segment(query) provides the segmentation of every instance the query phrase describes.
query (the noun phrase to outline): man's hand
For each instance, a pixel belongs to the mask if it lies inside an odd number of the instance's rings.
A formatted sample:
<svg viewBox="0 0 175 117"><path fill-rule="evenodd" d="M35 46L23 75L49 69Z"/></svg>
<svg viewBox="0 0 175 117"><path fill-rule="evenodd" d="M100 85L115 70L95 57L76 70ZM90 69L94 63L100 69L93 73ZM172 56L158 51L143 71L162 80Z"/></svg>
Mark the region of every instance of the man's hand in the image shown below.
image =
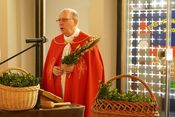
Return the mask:
<svg viewBox="0 0 175 117"><path fill-rule="evenodd" d="M62 64L60 68L60 66L54 66L52 71L55 76L59 76L63 74L63 72L69 73L73 72L74 68L74 65L72 65Z"/></svg>
<svg viewBox="0 0 175 117"><path fill-rule="evenodd" d="M74 65L72 65L62 64L61 67L64 71L64 72L69 73L73 72L74 68Z"/></svg>
<svg viewBox="0 0 175 117"><path fill-rule="evenodd" d="M63 69L62 68L58 66L54 66L52 71L55 76L59 76L62 75L63 71Z"/></svg>

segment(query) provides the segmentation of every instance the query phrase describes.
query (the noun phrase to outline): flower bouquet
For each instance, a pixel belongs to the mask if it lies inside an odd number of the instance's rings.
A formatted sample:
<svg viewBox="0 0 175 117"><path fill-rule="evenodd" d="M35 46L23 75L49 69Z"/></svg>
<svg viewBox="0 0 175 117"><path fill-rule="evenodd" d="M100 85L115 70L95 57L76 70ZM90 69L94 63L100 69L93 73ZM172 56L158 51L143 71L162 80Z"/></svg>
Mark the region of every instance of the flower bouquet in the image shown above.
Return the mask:
<svg viewBox="0 0 175 117"><path fill-rule="evenodd" d="M99 42L100 38L98 37L93 37L89 40L82 46L79 45L75 50L76 51L74 51L68 55L63 58L62 60L62 64L73 65L71 64L76 64L78 61L79 57L90 49L92 48Z"/></svg>

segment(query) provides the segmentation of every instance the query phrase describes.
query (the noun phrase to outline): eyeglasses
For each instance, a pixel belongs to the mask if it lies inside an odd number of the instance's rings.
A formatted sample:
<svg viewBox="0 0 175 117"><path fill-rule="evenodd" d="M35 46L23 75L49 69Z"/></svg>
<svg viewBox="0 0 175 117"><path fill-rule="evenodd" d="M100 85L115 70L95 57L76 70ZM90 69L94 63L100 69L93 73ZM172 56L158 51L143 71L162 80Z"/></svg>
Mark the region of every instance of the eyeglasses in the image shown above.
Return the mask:
<svg viewBox="0 0 175 117"><path fill-rule="evenodd" d="M68 22L66 21L73 19L71 18L60 18L55 21L59 22L63 21L61 22Z"/></svg>

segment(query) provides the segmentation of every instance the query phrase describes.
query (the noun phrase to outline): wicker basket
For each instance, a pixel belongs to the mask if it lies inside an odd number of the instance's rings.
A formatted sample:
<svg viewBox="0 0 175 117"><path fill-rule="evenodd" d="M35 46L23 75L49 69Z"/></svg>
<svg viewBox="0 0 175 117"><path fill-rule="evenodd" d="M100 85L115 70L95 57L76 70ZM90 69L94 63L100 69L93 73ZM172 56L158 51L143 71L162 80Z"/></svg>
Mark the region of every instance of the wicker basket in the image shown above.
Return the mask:
<svg viewBox="0 0 175 117"><path fill-rule="evenodd" d="M0 105L0 109L5 110L14 111L25 110L32 109L36 104L38 97L38 92L40 87L39 85L35 86L25 87L13 87L7 86L0 84L0 100L1 98ZM29 73L24 70L19 68L9 68L9 69L2 72L0 72L0 74L4 73L5 72L13 70L17 70L24 73Z"/></svg>
<svg viewBox="0 0 175 117"><path fill-rule="evenodd" d="M118 101L114 101L102 99L95 99L95 101L92 107L92 117L157 117L159 116L158 109L158 105L155 97L147 84L141 79L135 76L129 75L119 75L114 77L106 83L111 82L120 78L129 78L140 81L145 87L148 91L152 100L152 102L151 103L145 102L136 102Z"/></svg>

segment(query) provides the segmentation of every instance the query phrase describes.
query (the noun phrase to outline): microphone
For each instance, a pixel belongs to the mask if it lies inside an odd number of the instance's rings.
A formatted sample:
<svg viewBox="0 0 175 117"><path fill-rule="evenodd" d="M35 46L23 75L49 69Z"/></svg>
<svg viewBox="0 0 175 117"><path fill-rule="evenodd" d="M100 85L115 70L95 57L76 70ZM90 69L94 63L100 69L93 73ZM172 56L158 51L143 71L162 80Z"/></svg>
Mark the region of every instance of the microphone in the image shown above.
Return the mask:
<svg viewBox="0 0 175 117"><path fill-rule="evenodd" d="M26 43L43 43L47 42L47 38L44 36L43 37L37 38L28 38L26 39Z"/></svg>

